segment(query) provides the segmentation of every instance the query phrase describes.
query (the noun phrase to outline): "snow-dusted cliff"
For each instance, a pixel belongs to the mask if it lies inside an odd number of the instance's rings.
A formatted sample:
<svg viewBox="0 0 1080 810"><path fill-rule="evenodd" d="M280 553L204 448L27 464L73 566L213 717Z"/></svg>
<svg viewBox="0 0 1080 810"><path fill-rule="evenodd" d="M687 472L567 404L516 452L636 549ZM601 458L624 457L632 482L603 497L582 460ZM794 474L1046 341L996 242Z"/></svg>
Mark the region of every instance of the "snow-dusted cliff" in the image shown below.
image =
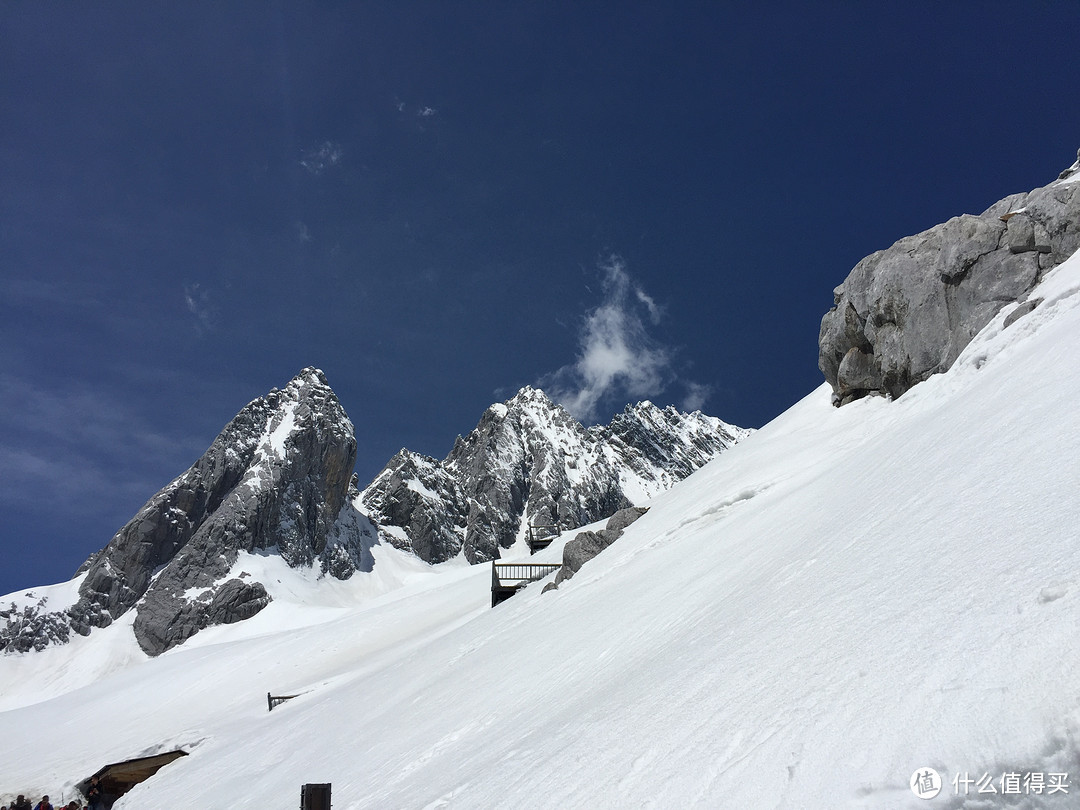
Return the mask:
<svg viewBox="0 0 1080 810"><path fill-rule="evenodd" d="M6 608L6 627L0 627L0 650L25 651L68 640L72 633L86 635L95 627L105 627L130 610L135 610L134 632L144 650L154 655L175 646L207 626L244 620L264 608L270 599L263 584L234 567L240 551L258 551L280 555L291 566L317 565L336 578L348 578L356 569L371 565L366 551L375 540L374 528L350 504L350 480L357 452L352 425L320 370L306 368L281 391L275 390L247 405L225 428L199 460L150 499L99 553L82 565L77 596L68 604L48 601Z"/></svg>
<svg viewBox="0 0 1080 810"><path fill-rule="evenodd" d="M684 414L671 407L661 410L647 401L628 407L607 425L587 429L539 389L525 387L509 400L488 407L474 431L458 439L447 458L441 461L402 450L360 495L359 507L372 517L392 544L410 549L429 562L443 562L461 553L472 563L496 559L523 539L530 526L554 527L563 532L610 516L620 508L639 503L672 486L751 432L697 412Z"/></svg>

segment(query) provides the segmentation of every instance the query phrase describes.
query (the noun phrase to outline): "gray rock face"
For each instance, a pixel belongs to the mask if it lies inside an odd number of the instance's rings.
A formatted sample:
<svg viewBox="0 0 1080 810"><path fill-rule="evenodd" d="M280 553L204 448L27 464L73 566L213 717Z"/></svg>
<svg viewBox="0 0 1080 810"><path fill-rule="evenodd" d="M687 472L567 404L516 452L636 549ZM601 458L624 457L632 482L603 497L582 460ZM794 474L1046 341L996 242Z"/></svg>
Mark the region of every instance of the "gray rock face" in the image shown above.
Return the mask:
<svg viewBox="0 0 1080 810"><path fill-rule="evenodd" d="M1068 258L1080 245L1080 185L1076 182L1078 162L1052 184L1028 193L1008 196L979 216L963 215L914 236L907 237L859 262L834 293L834 307L823 317L819 337L819 367L834 390L833 404L841 405L868 394L886 394L895 398L933 374L947 370L971 340L1006 304L1023 300L1047 270Z"/></svg>
<svg viewBox="0 0 1080 810"><path fill-rule="evenodd" d="M469 506L464 544L466 557L472 564L499 558L499 549L514 545L524 517L532 524L576 528L630 504L619 487L618 477L582 425L540 391L526 387L507 403L489 407L472 433L457 440L445 463L448 471L460 482Z"/></svg>
<svg viewBox="0 0 1080 810"><path fill-rule="evenodd" d="M370 547L376 540L375 529L350 504L357 491L350 484L357 451L352 425L321 372L308 367L281 391L275 390L245 407L226 427L196 464L152 497L133 519L79 570L86 573L77 602L61 613L47 614L53 624L66 622L73 631L84 635L135 608L134 632L143 650L154 656L180 643L204 627L247 619L271 601L263 585L230 573L241 551L278 554L292 567L319 565L323 572L342 579L371 566ZM1 650L24 636L0 632Z"/></svg>
<svg viewBox="0 0 1080 810"><path fill-rule="evenodd" d="M672 408L662 410L648 402L632 406L606 426L586 429L541 391L526 387L510 400L487 408L475 430L458 439L448 457L442 462L402 450L362 494L361 504L391 544L411 549L427 562L440 563L462 552L472 564L493 560L522 537L528 526L556 526L565 531L599 520L669 487L751 432L698 413L684 415Z"/></svg>
<svg viewBox="0 0 1080 810"><path fill-rule="evenodd" d="M364 492L362 498L363 509L380 525L380 533L394 546L411 551L421 558L433 563L443 562L456 556L461 551L467 526L468 504L459 483L437 460L403 449L395 455Z"/></svg>
<svg viewBox="0 0 1080 810"><path fill-rule="evenodd" d="M41 597L34 604L18 605L12 601L6 609L0 609L0 621L4 622L4 627L0 629L0 651L21 652L40 651L52 644L63 644L70 640L71 626L66 614L47 611L47 597Z"/></svg>
<svg viewBox="0 0 1080 810"><path fill-rule="evenodd" d="M645 400L635 405L628 405L622 413L615 416L609 425L591 428L590 432L597 441L609 448L609 453L621 467L629 470L642 482L645 494L649 497L669 488L698 469L706 462L749 435L752 431L734 426L700 412L683 413L671 406L662 409Z"/></svg>
<svg viewBox="0 0 1080 810"><path fill-rule="evenodd" d="M648 507L631 507L615 513L606 524L605 529L599 532L587 531L580 532L564 546L562 564L554 581L545 587L544 591L557 589L560 584L575 575L584 564L595 557L615 542L623 533L626 527L635 522L648 511Z"/></svg>

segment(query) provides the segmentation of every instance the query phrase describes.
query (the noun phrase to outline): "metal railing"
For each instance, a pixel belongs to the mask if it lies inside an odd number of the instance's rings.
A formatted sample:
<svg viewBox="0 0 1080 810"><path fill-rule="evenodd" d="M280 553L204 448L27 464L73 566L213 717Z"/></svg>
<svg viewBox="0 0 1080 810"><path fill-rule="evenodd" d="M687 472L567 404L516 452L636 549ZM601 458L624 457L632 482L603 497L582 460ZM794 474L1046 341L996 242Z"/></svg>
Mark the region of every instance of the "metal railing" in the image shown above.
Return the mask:
<svg viewBox="0 0 1080 810"><path fill-rule="evenodd" d="M561 565L557 563L548 564L536 563L503 563L492 561L492 607L498 604L511 596L519 589L527 584L541 579L560 569Z"/></svg>
<svg viewBox="0 0 1080 810"><path fill-rule="evenodd" d="M561 535L561 527L557 525L545 524L539 524L528 526L527 542L531 554L550 545L553 540Z"/></svg>
<svg viewBox="0 0 1080 810"><path fill-rule="evenodd" d="M268 692L267 695L268 707L268 711L272 711L274 707L299 696L300 695L286 695L274 696Z"/></svg>
<svg viewBox="0 0 1080 810"><path fill-rule="evenodd" d="M557 563L550 564L532 563L505 563L493 562L493 585L499 585L503 587L517 587L540 579L561 568L561 564Z"/></svg>

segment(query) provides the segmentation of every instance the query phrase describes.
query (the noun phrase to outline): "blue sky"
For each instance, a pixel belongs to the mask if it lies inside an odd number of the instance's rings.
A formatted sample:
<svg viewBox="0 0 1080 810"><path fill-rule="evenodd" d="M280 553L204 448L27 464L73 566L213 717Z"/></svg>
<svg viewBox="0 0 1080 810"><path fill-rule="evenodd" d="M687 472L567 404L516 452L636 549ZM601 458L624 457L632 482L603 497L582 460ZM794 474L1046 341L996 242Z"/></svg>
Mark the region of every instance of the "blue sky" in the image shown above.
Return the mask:
<svg viewBox="0 0 1080 810"><path fill-rule="evenodd" d="M836 287L862 256L962 212L977 213L1005 194L1047 183L1073 161L1080 142L1075 3L289 3L79 4L44 2L0 5L0 443L1 593L67 578L157 490L193 462L240 407L312 364L324 370L356 426L363 484L402 446L442 458L489 404L528 384L545 386L588 420L604 421L631 400L694 406L741 426L760 426L818 385L816 331Z"/></svg>

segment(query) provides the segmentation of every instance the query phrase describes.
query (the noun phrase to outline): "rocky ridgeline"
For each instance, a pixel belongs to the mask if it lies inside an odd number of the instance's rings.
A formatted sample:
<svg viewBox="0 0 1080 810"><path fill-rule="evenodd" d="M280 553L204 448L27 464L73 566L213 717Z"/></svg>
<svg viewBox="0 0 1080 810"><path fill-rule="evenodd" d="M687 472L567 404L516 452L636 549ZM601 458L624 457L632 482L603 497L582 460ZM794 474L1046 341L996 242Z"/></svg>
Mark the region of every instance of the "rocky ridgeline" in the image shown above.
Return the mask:
<svg viewBox="0 0 1080 810"><path fill-rule="evenodd" d="M616 465L626 471L621 475L627 484L640 488L642 498L651 497L667 489L687 477L709 460L749 435L752 431L734 426L700 412L682 413L672 406L661 409L650 402L644 401L627 407L613 418L609 425L590 428L590 433Z"/></svg>
<svg viewBox="0 0 1080 810"><path fill-rule="evenodd" d="M947 370L976 334L1008 303L1023 302L1015 317L1030 311L1039 303L1026 298L1045 273L1068 258L1080 245L1080 154L1077 162L1050 185L1001 199L979 216L963 215L914 236L907 237L859 262L842 285L834 290L834 306L822 319L819 340L819 367L834 390L834 404L841 405L869 394L884 394L896 398L930 375Z"/></svg>
<svg viewBox="0 0 1080 810"><path fill-rule="evenodd" d="M102 551L91 557L78 571L86 574L76 603L62 612L48 612L46 603L11 611L6 630L0 630L0 649L24 651L67 640L71 632L87 635L93 627L103 627L135 608L134 632L141 647L152 656L171 648L207 626L244 620L260 611L271 600L263 585L242 572L229 576L240 551L264 550L278 554L292 566L319 564L326 573L342 579L371 564L370 546L375 540L374 528L351 507L350 482L357 451L352 425L320 370L306 368L286 386L248 404L225 428L197 463L151 498Z"/></svg>
<svg viewBox="0 0 1080 810"><path fill-rule="evenodd" d="M440 563L462 553L472 564L493 560L523 537L529 526L556 526L564 532L601 519L672 486L750 432L699 413L683 414L670 407L662 410L647 402L629 407L608 425L587 429L541 391L526 386L507 402L490 406L475 429L457 441L443 462L402 449L361 494L360 508L374 520L390 544L410 550L429 562Z"/></svg>
<svg viewBox="0 0 1080 810"><path fill-rule="evenodd" d="M676 482L749 432L696 412L689 415L643 403L629 408L608 426L587 430L541 392L527 387L507 403L490 406L470 435L458 439L448 458L441 462L402 449L362 494L356 488L353 473L357 449L352 425L321 371L308 367L286 386L248 404L224 429L196 464L152 497L103 550L92 556L76 573L84 575L75 604L49 607L49 597L27 597L0 609L0 652L38 650L109 625L132 610L134 634L145 653L156 655L180 644L205 627L244 620L260 612L272 599L264 586L236 564L242 551L277 554L291 567L319 566L322 573L342 580L373 567L371 548L381 537L435 564L462 554L472 563L494 559L519 538L528 521L570 529L599 520Z"/></svg>

